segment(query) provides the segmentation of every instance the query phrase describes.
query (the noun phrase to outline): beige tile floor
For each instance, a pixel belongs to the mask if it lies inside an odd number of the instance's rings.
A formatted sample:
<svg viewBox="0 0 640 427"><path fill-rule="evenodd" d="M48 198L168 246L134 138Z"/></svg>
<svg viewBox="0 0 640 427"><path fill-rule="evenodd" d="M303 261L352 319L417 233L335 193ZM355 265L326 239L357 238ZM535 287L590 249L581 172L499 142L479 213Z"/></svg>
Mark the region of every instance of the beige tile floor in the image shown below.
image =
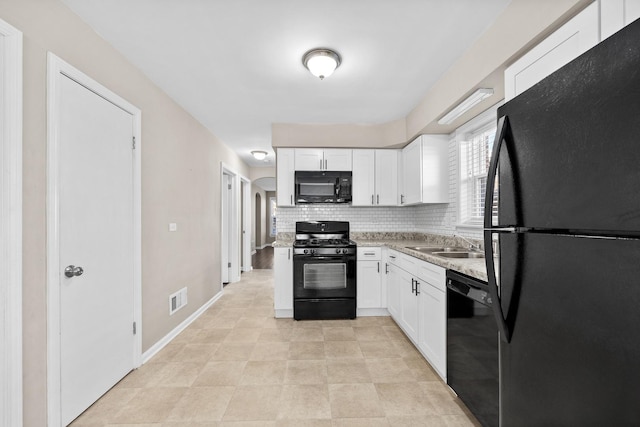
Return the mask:
<svg viewBox="0 0 640 427"><path fill-rule="evenodd" d="M362 317L352 320L320 321L298 321L273 318L273 270L255 270L244 274L241 281L227 286L221 299L147 363L127 376L77 419L71 426L206 427L278 427L479 426L477 422L460 401L452 394L391 319L387 317Z"/></svg>

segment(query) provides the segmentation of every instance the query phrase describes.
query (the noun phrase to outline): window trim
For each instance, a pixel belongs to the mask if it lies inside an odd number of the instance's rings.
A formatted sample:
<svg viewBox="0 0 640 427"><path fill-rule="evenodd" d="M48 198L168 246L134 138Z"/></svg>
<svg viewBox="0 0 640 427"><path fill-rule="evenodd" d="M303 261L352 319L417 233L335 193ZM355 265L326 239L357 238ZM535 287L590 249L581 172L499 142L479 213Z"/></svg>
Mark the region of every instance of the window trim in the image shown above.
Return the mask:
<svg viewBox="0 0 640 427"><path fill-rule="evenodd" d="M461 194L462 186L461 171L462 169L460 152L462 143L468 140L470 134L477 134L486 130L497 123L497 109L505 102L501 101L494 105L455 130L453 134L455 141L457 159L456 164L457 168L456 173L456 230L467 231L477 231L483 229L483 223L467 222L463 222L462 218L466 216L462 211Z"/></svg>

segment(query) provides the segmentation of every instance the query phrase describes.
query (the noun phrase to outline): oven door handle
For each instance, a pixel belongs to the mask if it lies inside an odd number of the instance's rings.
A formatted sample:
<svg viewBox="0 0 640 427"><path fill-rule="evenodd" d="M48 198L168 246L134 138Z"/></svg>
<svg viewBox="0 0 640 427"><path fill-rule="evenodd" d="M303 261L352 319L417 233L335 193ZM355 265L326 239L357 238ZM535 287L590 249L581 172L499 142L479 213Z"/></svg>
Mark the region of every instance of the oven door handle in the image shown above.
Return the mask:
<svg viewBox="0 0 640 427"><path fill-rule="evenodd" d="M301 259L308 260L339 260L344 259L346 255L342 254L338 255L320 256L309 254L295 254L293 259L303 260Z"/></svg>

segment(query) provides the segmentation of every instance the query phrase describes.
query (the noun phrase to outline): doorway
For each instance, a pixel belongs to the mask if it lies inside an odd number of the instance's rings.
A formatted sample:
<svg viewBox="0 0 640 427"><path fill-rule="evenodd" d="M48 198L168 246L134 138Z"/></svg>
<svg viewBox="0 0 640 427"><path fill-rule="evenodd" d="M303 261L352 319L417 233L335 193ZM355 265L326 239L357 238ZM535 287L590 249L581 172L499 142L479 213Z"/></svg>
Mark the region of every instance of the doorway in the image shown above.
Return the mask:
<svg viewBox="0 0 640 427"><path fill-rule="evenodd" d="M251 243L252 238L251 233L251 181L243 176L240 176L241 186L241 219L241 260L242 272L247 272L252 270Z"/></svg>
<svg viewBox="0 0 640 427"><path fill-rule="evenodd" d="M141 349L141 325L140 189L140 110L54 55L48 54L48 72L47 257L48 327L48 417L50 426L67 425L129 372L140 365Z"/></svg>
<svg viewBox="0 0 640 427"><path fill-rule="evenodd" d="M13 425L23 425L22 357L22 204L22 33L0 19L0 130L0 209L0 313L3 313L3 320L0 324L0 412L0 424Z"/></svg>
<svg viewBox="0 0 640 427"><path fill-rule="evenodd" d="M260 194L256 192L255 199L255 242L256 250L262 249L262 242L261 238L262 234L262 225L263 221L262 210L262 199Z"/></svg>
<svg viewBox="0 0 640 427"><path fill-rule="evenodd" d="M221 268L221 283L222 287L227 284L239 281L241 277L241 270L251 269L250 260L250 234L247 230L250 219L250 192L251 182L223 163L221 167Z"/></svg>

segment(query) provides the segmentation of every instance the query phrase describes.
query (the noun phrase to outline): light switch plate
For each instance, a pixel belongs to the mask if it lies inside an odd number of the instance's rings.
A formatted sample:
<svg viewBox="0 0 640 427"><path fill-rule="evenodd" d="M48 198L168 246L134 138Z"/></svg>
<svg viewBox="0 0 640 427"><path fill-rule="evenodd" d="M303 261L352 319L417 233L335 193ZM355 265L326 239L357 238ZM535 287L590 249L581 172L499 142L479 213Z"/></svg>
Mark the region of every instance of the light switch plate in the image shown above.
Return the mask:
<svg viewBox="0 0 640 427"><path fill-rule="evenodd" d="M169 223L169 230L170 232L174 232L177 231L177 223Z"/></svg>

